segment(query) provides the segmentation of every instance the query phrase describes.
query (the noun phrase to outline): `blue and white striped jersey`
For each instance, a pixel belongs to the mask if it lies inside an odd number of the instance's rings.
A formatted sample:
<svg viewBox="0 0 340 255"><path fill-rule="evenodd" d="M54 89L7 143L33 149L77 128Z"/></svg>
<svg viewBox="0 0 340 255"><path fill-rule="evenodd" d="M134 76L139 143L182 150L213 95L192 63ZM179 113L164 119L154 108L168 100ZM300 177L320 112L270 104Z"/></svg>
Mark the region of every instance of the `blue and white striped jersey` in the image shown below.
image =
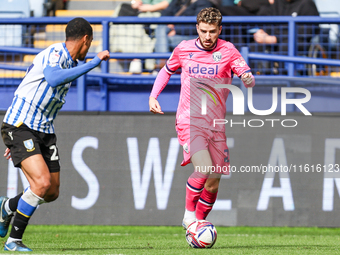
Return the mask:
<svg viewBox="0 0 340 255"><path fill-rule="evenodd" d="M19 126L23 123L34 130L46 133L54 133L54 127L53 122L57 114L65 102L64 99L71 85L71 81L65 84L53 87L46 81L44 74L44 70L47 66L54 67L58 66L62 69L69 69L76 66L77 62L73 61L64 43L57 43L52 45L38 54L33 61L33 63L28 69L21 83L15 92L13 101L4 118L4 122L14 126Z"/></svg>

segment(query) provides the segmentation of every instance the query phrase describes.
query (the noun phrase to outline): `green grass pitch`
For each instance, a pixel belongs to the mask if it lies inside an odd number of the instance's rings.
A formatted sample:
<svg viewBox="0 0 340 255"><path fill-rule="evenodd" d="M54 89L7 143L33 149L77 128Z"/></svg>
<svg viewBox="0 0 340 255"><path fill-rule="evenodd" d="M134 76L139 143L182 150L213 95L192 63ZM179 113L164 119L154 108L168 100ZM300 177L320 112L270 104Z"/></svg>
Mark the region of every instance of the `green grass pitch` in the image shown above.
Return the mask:
<svg viewBox="0 0 340 255"><path fill-rule="evenodd" d="M27 229L24 238L24 243L33 250L32 254L152 254L266 254L270 255L287 254L340 254L340 229L324 228L256 227L216 227L218 234L217 241L213 248L209 249L194 249L189 247L185 239L185 231L180 227L150 226L52 226L30 225ZM2 239L0 253L13 254L8 252L3 252L3 246L6 239Z"/></svg>

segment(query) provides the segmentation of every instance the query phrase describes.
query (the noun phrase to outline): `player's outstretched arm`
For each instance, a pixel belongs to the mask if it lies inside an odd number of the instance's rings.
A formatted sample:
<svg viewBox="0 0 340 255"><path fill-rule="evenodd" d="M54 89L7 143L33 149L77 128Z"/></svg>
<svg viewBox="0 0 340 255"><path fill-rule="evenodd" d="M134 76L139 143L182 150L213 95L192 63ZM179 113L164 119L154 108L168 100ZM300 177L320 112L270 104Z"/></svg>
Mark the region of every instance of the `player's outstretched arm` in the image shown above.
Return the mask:
<svg viewBox="0 0 340 255"><path fill-rule="evenodd" d="M152 111L155 115L157 113L161 114L163 114L165 113L161 111L161 108L159 102L154 97L150 96L149 99L149 107L151 113Z"/></svg>
<svg viewBox="0 0 340 255"><path fill-rule="evenodd" d="M79 77L84 74L88 72L100 64L102 60L106 60L109 59L109 53L107 50L99 53L97 55L94 59L82 65L69 69L63 69L58 66L60 65L52 66L47 65L43 72L46 80L50 86L54 87L65 84L71 82Z"/></svg>
<svg viewBox="0 0 340 255"><path fill-rule="evenodd" d="M255 85L255 79L251 72L247 72L249 73L245 73L241 75L241 79L245 86L245 87L249 88L247 87L254 87Z"/></svg>

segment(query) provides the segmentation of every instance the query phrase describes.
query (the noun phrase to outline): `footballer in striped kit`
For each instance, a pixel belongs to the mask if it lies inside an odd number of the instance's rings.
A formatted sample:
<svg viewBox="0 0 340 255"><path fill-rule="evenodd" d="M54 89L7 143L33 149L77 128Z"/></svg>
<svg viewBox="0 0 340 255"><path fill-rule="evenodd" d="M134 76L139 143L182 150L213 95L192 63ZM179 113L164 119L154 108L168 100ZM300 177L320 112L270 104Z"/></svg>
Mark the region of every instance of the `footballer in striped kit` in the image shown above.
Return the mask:
<svg viewBox="0 0 340 255"><path fill-rule="evenodd" d="M94 59L77 67L78 60L84 60L93 40L93 31L89 22L82 18L74 18L66 25L66 41L54 44L41 52L35 57L24 78L15 92L13 100L5 115L1 129L2 138L6 146L5 157L8 159L12 158L14 165L21 168L30 185L25 191L12 198L0 197L0 237L4 238L7 234L11 220L14 216L12 229L4 247L5 251L29 252L33 250L23 244L22 239L25 230L31 217L34 213L38 205L56 200L59 196L60 174L59 156L53 122L65 102L65 97L71 85L71 82L99 65L101 61L109 59L109 51L99 52Z"/></svg>

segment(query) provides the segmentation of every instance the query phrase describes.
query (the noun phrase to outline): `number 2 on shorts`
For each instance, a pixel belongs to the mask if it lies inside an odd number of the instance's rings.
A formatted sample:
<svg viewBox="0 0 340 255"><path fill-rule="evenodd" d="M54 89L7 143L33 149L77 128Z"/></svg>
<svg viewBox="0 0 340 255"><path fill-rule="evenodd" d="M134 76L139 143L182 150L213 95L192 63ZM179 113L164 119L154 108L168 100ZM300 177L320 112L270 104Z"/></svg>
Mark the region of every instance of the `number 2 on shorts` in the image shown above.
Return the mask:
<svg viewBox="0 0 340 255"><path fill-rule="evenodd" d="M59 160L59 158L57 154L57 149L56 145L52 145L48 148L51 150L53 150L53 153L50 159L52 161Z"/></svg>

